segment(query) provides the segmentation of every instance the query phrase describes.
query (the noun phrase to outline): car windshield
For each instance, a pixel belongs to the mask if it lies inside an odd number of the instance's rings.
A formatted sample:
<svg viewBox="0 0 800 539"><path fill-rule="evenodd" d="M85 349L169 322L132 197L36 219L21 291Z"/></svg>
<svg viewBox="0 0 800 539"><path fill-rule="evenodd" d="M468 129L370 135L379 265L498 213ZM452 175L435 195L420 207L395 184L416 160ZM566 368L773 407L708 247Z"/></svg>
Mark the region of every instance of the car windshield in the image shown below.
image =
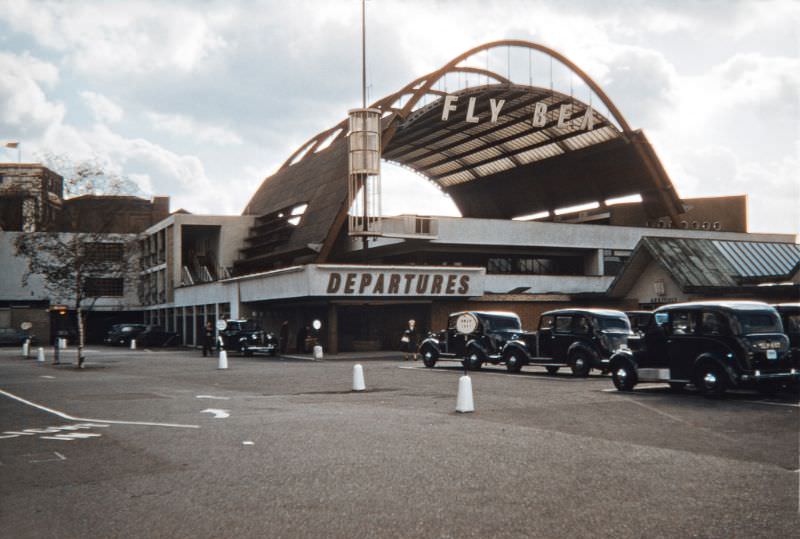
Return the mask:
<svg viewBox="0 0 800 539"><path fill-rule="evenodd" d="M774 313L766 311L756 311L754 312L736 312L734 325L736 333L742 335L760 333L782 333L783 329L779 317Z"/></svg>
<svg viewBox="0 0 800 539"><path fill-rule="evenodd" d="M630 325L627 319L617 318L597 318L597 323L600 330L602 331L618 333L631 333Z"/></svg>
<svg viewBox="0 0 800 539"><path fill-rule="evenodd" d="M248 320L246 321L228 321L226 329L236 331L254 331L259 329L258 325L253 321Z"/></svg>
<svg viewBox="0 0 800 539"><path fill-rule="evenodd" d="M141 328L141 326L137 326L127 325L129 326L124 326L120 328L121 333L122 332L131 332L137 330Z"/></svg>
<svg viewBox="0 0 800 539"><path fill-rule="evenodd" d="M520 330L520 322L517 318L509 317L488 317L483 320L488 329L495 330Z"/></svg>

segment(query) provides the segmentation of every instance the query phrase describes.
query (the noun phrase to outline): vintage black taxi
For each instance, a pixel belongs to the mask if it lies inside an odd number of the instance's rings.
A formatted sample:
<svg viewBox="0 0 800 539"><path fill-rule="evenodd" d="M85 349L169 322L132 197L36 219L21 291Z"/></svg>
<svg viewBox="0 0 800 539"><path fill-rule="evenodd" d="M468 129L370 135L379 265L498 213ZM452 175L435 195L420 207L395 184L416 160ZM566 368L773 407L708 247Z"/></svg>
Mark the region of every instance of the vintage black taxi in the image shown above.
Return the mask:
<svg viewBox="0 0 800 539"><path fill-rule="evenodd" d="M765 392L773 392L782 384L797 379L798 367L789 355L789 341L784 333L781 320L774 308L764 303L732 301L711 301L669 305L657 309L650 324L643 335L629 338L628 347L616 353L611 359L612 380L617 390L630 391L640 382L667 382L675 390L682 389L690 383L701 393L711 396L720 396L729 388L754 387Z"/></svg>
<svg viewBox="0 0 800 539"><path fill-rule="evenodd" d="M623 312L603 309L563 309L544 313L541 317L538 332L522 331L519 316L508 312L464 312L451 314L448 321L448 328L440 333L431 335L421 343L420 350L425 365L432 368L440 358L461 358L464 367L473 370L480 369L483 364L504 364L509 372L517 373L525 366L545 367L549 373L556 374L561 367L570 367L574 376L588 376L592 368L607 370L609 359L613 352L626 343L631 331L629 321Z"/></svg>
<svg viewBox="0 0 800 539"><path fill-rule="evenodd" d="M519 317L513 312L493 312L472 311L449 314L447 329L437 333L431 333L420 345L420 351L424 365L428 367L434 367L439 359L460 359L465 369L478 370L486 363L498 364L503 361L502 352L507 342L523 334Z"/></svg>
<svg viewBox="0 0 800 539"><path fill-rule="evenodd" d="M225 329L219 331L219 337L222 347L229 350L235 350L244 356L251 356L256 353L276 356L278 349L278 339L274 333L263 331L257 322L245 319L237 320L226 320Z"/></svg>

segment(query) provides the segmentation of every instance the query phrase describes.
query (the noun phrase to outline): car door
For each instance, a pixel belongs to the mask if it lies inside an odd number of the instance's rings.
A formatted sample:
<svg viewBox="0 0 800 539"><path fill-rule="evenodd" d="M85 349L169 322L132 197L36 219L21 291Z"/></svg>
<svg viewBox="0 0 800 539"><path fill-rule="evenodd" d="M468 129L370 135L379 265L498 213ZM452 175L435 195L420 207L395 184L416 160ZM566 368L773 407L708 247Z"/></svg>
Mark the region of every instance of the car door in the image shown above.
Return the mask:
<svg viewBox="0 0 800 539"><path fill-rule="evenodd" d="M685 310L670 311L670 323L668 327L667 350L671 379L688 380L691 376L695 359L702 352L702 341L698 333L699 311Z"/></svg>
<svg viewBox="0 0 800 539"><path fill-rule="evenodd" d="M653 368L668 368L669 365L667 340L670 332L670 313L666 312L660 312L654 314L651 318L649 323L644 329L643 341L644 340L643 352L637 356L640 367Z"/></svg>
<svg viewBox="0 0 800 539"><path fill-rule="evenodd" d="M566 362L566 352L569 346L574 341L573 330L573 323L574 317L571 315L556 315L555 318L551 340L551 356L555 361L562 362Z"/></svg>
<svg viewBox="0 0 800 539"><path fill-rule="evenodd" d="M554 322L554 317L551 315L547 315L540 318L539 325L537 332L537 349L536 353L538 357L551 357L552 343L552 330Z"/></svg>

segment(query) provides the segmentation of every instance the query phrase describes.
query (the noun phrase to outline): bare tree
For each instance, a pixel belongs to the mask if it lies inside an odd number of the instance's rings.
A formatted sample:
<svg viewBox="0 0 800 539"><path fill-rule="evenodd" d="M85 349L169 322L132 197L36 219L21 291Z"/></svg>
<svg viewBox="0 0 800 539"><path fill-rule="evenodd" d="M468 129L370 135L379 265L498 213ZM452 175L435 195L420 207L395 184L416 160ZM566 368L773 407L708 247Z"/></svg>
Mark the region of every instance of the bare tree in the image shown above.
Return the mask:
<svg viewBox="0 0 800 539"><path fill-rule="evenodd" d="M113 207L108 211L94 211L89 217L78 211L62 210L60 222L55 230L20 233L15 242L16 254L27 259L28 271L22 278L22 285L27 286L31 276L40 275L50 297L75 309L78 332L77 367L82 369L84 362L85 334L85 314L93 309L102 292L100 284L105 279L120 279L131 282L138 273L138 240L130 234L117 234L112 231L115 218ZM109 172L96 160L73 163L68 159L60 156L48 155L43 160L46 166L63 176L64 199L88 195L109 197L139 194L139 190L135 183L119 175Z"/></svg>

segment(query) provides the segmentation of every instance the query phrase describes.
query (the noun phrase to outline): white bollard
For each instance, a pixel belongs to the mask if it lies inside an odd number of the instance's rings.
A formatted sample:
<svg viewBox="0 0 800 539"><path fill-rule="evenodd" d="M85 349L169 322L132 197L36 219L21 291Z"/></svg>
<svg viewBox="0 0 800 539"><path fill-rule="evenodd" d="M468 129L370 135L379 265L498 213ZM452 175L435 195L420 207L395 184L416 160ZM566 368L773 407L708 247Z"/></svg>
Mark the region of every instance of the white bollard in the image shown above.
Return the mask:
<svg viewBox="0 0 800 539"><path fill-rule="evenodd" d="M228 367L227 352L224 350L220 350L219 355L218 369L223 370L228 369Z"/></svg>
<svg viewBox="0 0 800 539"><path fill-rule="evenodd" d="M362 365L356 364L353 368L353 382L352 391L363 391L366 389Z"/></svg>
<svg viewBox="0 0 800 539"><path fill-rule="evenodd" d="M136 339L131 339L130 344L130 349L132 350L136 350L137 346L136 341Z"/></svg>
<svg viewBox="0 0 800 539"><path fill-rule="evenodd" d="M22 349L22 355L24 359L28 359L29 355L30 347L30 341L31 340L27 339L23 342Z"/></svg>
<svg viewBox="0 0 800 539"><path fill-rule="evenodd" d="M323 350L322 346L318 345L315 345L313 349L313 356L315 360L322 360L323 358Z"/></svg>
<svg viewBox="0 0 800 539"><path fill-rule="evenodd" d="M37 351L37 362L41 364L44 364L45 360L45 356L44 349L45 348L39 347Z"/></svg>
<svg viewBox="0 0 800 539"><path fill-rule="evenodd" d="M470 376L462 375L459 380L456 411L462 413L467 413L474 412L474 406L471 381Z"/></svg>

